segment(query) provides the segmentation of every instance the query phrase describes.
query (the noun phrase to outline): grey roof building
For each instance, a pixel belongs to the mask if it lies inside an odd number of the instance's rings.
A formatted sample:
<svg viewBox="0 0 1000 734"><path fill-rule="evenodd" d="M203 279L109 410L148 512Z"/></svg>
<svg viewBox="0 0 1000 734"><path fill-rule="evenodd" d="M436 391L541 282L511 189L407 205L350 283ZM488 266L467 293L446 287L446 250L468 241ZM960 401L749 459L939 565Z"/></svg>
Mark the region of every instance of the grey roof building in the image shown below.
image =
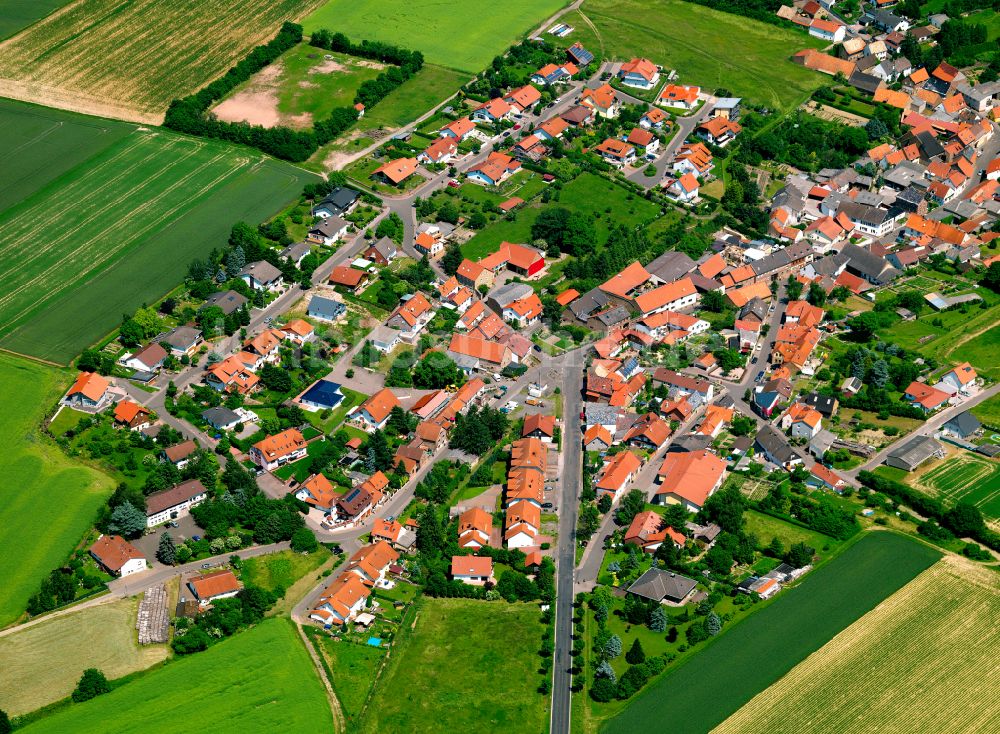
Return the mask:
<svg viewBox="0 0 1000 734"><path fill-rule="evenodd" d="M925 436L916 436L889 452L885 461L886 465L902 469L906 471L912 471L931 458L943 458L945 454L944 447L935 439Z"/></svg>
<svg viewBox="0 0 1000 734"><path fill-rule="evenodd" d="M222 405L204 410L201 415L204 420L215 429L222 430L228 430L232 428L242 421L240 415Z"/></svg>
<svg viewBox="0 0 1000 734"><path fill-rule="evenodd" d="M672 283L690 272L695 267L695 263L687 254L677 251L667 251L652 261L646 268L647 272L666 283Z"/></svg>
<svg viewBox="0 0 1000 734"><path fill-rule="evenodd" d="M628 587L628 592L647 599L659 602L666 601L677 604L687 598L696 587L696 581L659 568L650 568Z"/></svg>
<svg viewBox="0 0 1000 734"><path fill-rule="evenodd" d="M945 422L942 427L947 431L963 439L974 435L982 429L982 425L978 419L969 411L964 411Z"/></svg>
<svg viewBox="0 0 1000 734"><path fill-rule="evenodd" d="M228 315L241 308L248 302L246 297L234 290L228 290L212 294L206 301L202 308L206 308L216 306L220 308L224 314Z"/></svg>
<svg viewBox="0 0 1000 734"><path fill-rule="evenodd" d="M786 466L797 463L801 463L801 458L794 451L779 431L770 425L766 425L755 435L755 448L763 453L771 462L780 466Z"/></svg>
<svg viewBox="0 0 1000 734"><path fill-rule="evenodd" d="M346 307L342 302L332 299L320 296L313 296L310 301L307 312L307 316L328 321L335 321L346 312Z"/></svg>
<svg viewBox="0 0 1000 734"><path fill-rule="evenodd" d="M500 312L512 303L533 294L533 289L530 285L522 283L510 283L494 289L488 296L487 303L495 312Z"/></svg>

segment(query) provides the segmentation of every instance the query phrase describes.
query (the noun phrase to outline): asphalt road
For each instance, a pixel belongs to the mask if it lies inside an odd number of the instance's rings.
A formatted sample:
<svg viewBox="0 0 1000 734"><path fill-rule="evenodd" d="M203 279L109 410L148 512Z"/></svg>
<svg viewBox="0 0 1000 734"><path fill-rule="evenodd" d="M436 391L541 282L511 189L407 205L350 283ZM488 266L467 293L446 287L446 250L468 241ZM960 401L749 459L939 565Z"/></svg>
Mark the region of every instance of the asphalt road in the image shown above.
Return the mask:
<svg viewBox="0 0 1000 734"><path fill-rule="evenodd" d="M555 614L555 648L553 660L553 680L550 722L550 733L555 734L567 734L570 730L572 673L572 649L575 553L575 534L578 512L578 500L581 488L582 456L580 414L582 403L581 389L583 373L582 350L576 350L564 359L561 390L564 397L563 423L563 461L560 482L561 499L559 503L559 530L556 558L557 573L556 577L557 595Z"/></svg>

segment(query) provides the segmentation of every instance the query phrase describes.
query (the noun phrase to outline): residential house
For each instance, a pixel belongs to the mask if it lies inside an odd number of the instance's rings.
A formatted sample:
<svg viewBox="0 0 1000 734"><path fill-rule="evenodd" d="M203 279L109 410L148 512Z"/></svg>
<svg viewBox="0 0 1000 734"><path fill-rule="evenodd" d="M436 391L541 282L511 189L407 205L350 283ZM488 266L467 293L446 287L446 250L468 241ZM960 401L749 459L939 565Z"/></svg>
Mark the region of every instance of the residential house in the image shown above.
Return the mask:
<svg viewBox="0 0 1000 734"><path fill-rule="evenodd" d="M458 544L461 549L471 548L475 550L487 546L491 545L493 528L492 516L484 510L478 507L474 507L464 512L459 516L458 527Z"/></svg>
<svg viewBox="0 0 1000 734"><path fill-rule="evenodd" d="M392 263L398 255L398 251L394 242L388 237L382 237L371 245L361 253L361 257L381 266L386 266Z"/></svg>
<svg viewBox="0 0 1000 734"><path fill-rule="evenodd" d="M343 401L344 397L340 384L329 380L317 380L295 398L295 402L308 411L312 412L324 410L331 410L339 405Z"/></svg>
<svg viewBox="0 0 1000 734"><path fill-rule="evenodd" d="M622 64L618 72L618 77L623 85L645 90L653 88L659 82L659 67L648 59L642 58L634 58Z"/></svg>
<svg viewBox="0 0 1000 734"><path fill-rule="evenodd" d="M383 518L376 521L371 532L371 539L373 543L382 542L399 551L407 551L413 547L416 538L416 534L394 519Z"/></svg>
<svg viewBox="0 0 1000 734"><path fill-rule="evenodd" d="M200 481L193 479L184 482L169 489L152 493L146 497L146 505L147 527L151 528L166 522L188 516L190 508L204 502L207 498L207 491Z"/></svg>
<svg viewBox="0 0 1000 734"><path fill-rule="evenodd" d="M667 454L657 474L659 485L654 498L656 502L664 504L681 504L690 511L698 512L710 496L721 486L725 472L725 461L707 450Z"/></svg>
<svg viewBox="0 0 1000 734"><path fill-rule="evenodd" d="M464 259L456 273L457 280L462 284L474 290L478 291L481 286L492 287L494 280L494 275L493 271L485 268L480 264L467 259Z"/></svg>
<svg viewBox="0 0 1000 734"><path fill-rule="evenodd" d="M381 540L361 548L351 556L345 573L354 574L367 584L373 585L383 580L390 566L399 559L399 553L393 549L389 543Z"/></svg>
<svg viewBox="0 0 1000 734"><path fill-rule="evenodd" d="M383 428L387 422L393 407L401 407L399 401L393 392L387 388L384 388L368 398L357 410L356 417L363 425L366 431L371 432Z"/></svg>
<svg viewBox="0 0 1000 734"><path fill-rule="evenodd" d="M62 400L63 404L71 407L94 411L103 409L111 399L110 384L108 380L95 372L80 372L77 378Z"/></svg>
<svg viewBox="0 0 1000 734"><path fill-rule="evenodd" d="M505 531L504 538L508 548L521 548L532 547L538 544L538 537L541 524L541 509L532 502L521 500L510 505L505 511Z"/></svg>
<svg viewBox="0 0 1000 734"><path fill-rule="evenodd" d="M904 398L921 409L925 413L931 412L945 405L950 400L950 395L946 392L921 382L914 381L904 390Z"/></svg>
<svg viewBox="0 0 1000 734"><path fill-rule="evenodd" d="M467 117L452 121L440 128L439 132L439 136L444 137L449 137L461 142L470 137L476 128L475 123Z"/></svg>
<svg viewBox="0 0 1000 734"><path fill-rule="evenodd" d="M497 373L513 361L513 353L507 346L475 336L458 334L453 334L448 350L453 359L457 358L460 363L469 365L469 371L480 370Z"/></svg>
<svg viewBox="0 0 1000 734"><path fill-rule="evenodd" d="M168 447L163 450L161 460L170 462L178 469L183 469L190 461L195 452L199 450L198 444L193 440L187 440L180 443Z"/></svg>
<svg viewBox="0 0 1000 734"><path fill-rule="evenodd" d="M545 266L544 256L538 250L524 245L511 243L503 241L497 251L486 256L479 261L479 265L495 274L505 269L523 277L531 277L539 274ZM468 277L465 282L460 276L459 280L468 285Z"/></svg>
<svg viewBox="0 0 1000 734"><path fill-rule="evenodd" d="M208 368L204 376L205 383L217 391L245 395L249 394L259 386L260 378L236 355L231 355L224 360Z"/></svg>
<svg viewBox="0 0 1000 734"><path fill-rule="evenodd" d="M488 556L457 556L452 556L451 567L451 577L456 581L475 586L481 586L493 583L493 559Z"/></svg>
<svg viewBox="0 0 1000 734"><path fill-rule="evenodd" d="M650 412L638 418L622 439L622 442L629 446L654 452L659 450L669 439L671 432L669 424L654 413Z"/></svg>
<svg viewBox="0 0 1000 734"><path fill-rule="evenodd" d="M504 100L518 113L522 113L534 107L541 99L541 94L536 88L530 85L526 85L519 88L512 90L504 96Z"/></svg>
<svg viewBox="0 0 1000 734"><path fill-rule="evenodd" d="M606 118L616 118L620 112L621 105L617 98L614 89L606 83L595 89L585 88L580 96L579 104L590 109L596 114Z"/></svg>
<svg viewBox="0 0 1000 734"><path fill-rule="evenodd" d="M218 307L224 315L228 315L242 308L247 305L248 299L240 293L234 290L227 290L214 293L208 298L202 308Z"/></svg>
<svg viewBox="0 0 1000 734"><path fill-rule="evenodd" d="M388 327L399 330L401 340L413 344L419 335L433 318L435 313L432 309L430 303L424 294L418 291L411 296L405 297L401 304L390 314L385 323Z"/></svg>
<svg viewBox="0 0 1000 734"><path fill-rule="evenodd" d="M810 440L822 429L822 415L816 410L802 403L794 403L782 418L781 424L782 430L790 430L792 437Z"/></svg>
<svg viewBox="0 0 1000 734"><path fill-rule="evenodd" d="M652 378L653 382L665 385L668 389L668 394L672 400L681 397L685 397L692 407L696 409L702 405L712 402L714 394L714 386L706 380L695 378L664 368L657 368L653 373Z"/></svg>
<svg viewBox="0 0 1000 734"><path fill-rule="evenodd" d="M724 147L740 133L742 128L739 124L724 117L715 117L708 121L699 124L696 130L696 134L710 143L719 147Z"/></svg>
<svg viewBox="0 0 1000 734"><path fill-rule="evenodd" d="M295 497L326 514L335 513L336 503L343 494L342 490L336 487L322 474L315 474L302 483L295 492Z"/></svg>
<svg viewBox="0 0 1000 734"><path fill-rule="evenodd" d="M307 343L314 341L316 336L314 327L305 320L296 318L289 321L278 330L284 335L284 339L291 342L297 346L301 346Z"/></svg>
<svg viewBox="0 0 1000 734"><path fill-rule="evenodd" d="M522 430L522 438L536 438L545 443L552 443L553 441L556 429L556 419L554 415L534 414L525 415Z"/></svg>
<svg viewBox="0 0 1000 734"><path fill-rule="evenodd" d="M111 575L121 578L146 570L147 562L143 553L133 545L120 536L102 534L88 550L95 561Z"/></svg>
<svg viewBox="0 0 1000 734"><path fill-rule="evenodd" d="M639 126L645 129L654 129L658 130L669 124L669 119L665 113L661 110L656 108L650 108L640 117Z"/></svg>
<svg viewBox="0 0 1000 734"><path fill-rule="evenodd" d="M290 428L280 433L266 438L254 444L250 449L249 454L250 460L267 471L271 471L287 463L296 461L306 456L307 450L307 443L298 429Z"/></svg>
<svg viewBox="0 0 1000 734"><path fill-rule="evenodd" d="M502 121L510 118L513 113L513 109L509 103L502 98L498 97L481 104L474 110L471 116L473 120L491 124L495 124Z"/></svg>
<svg viewBox="0 0 1000 734"><path fill-rule="evenodd" d="M974 368L967 362L955 366L952 370L943 375L941 379L941 383L964 395L968 395L977 382L977 374Z"/></svg>
<svg viewBox="0 0 1000 734"><path fill-rule="evenodd" d="M631 145L621 140L614 138L608 138L594 149L604 160L612 165L622 168L633 163L636 158L635 148Z"/></svg>
<svg viewBox="0 0 1000 734"><path fill-rule="evenodd" d="M322 218L335 217L343 217L352 212L360 200L360 192L354 189L346 187L336 187L314 206L311 212L313 216Z"/></svg>
<svg viewBox="0 0 1000 734"><path fill-rule="evenodd" d="M114 417L115 426L127 427L130 431L139 431L151 425L152 421L152 413L144 407L128 399L120 400L115 406Z"/></svg>
<svg viewBox="0 0 1000 734"><path fill-rule="evenodd" d="M612 502L616 502L623 494L627 486L635 477L642 464L641 458L631 451L624 451L614 455L611 459L606 461L600 476L595 484L595 489L598 495L607 494L611 496Z"/></svg>
<svg viewBox="0 0 1000 734"><path fill-rule="evenodd" d="M242 590L243 586L232 571L227 569L197 575L187 580L187 585L194 597L201 606L206 606L216 600L234 597Z"/></svg>
<svg viewBox="0 0 1000 734"><path fill-rule="evenodd" d="M683 533L666 524L661 516L656 511L650 510L637 513L625 533L624 543L637 546L647 553L653 553L665 542L671 542L677 547L683 547L687 539Z"/></svg>
<svg viewBox="0 0 1000 734"><path fill-rule="evenodd" d="M839 43L843 41L846 33L846 27L839 22L818 18L814 18L809 25L809 34L822 40L832 43Z"/></svg>
<svg viewBox="0 0 1000 734"><path fill-rule="evenodd" d="M658 603L667 603L678 606L687 602L696 588L697 582L693 580L653 566L628 587L628 593Z"/></svg>
<svg viewBox="0 0 1000 734"><path fill-rule="evenodd" d="M754 447L757 452L764 455L770 462L788 470L795 465L802 463L802 459L791 447L780 432L771 425L766 425L755 435Z"/></svg>
<svg viewBox="0 0 1000 734"><path fill-rule="evenodd" d="M371 175L371 177L384 183L398 188L404 181L416 172L418 166L418 162L416 158L400 158L388 161L375 170Z"/></svg>
<svg viewBox="0 0 1000 734"><path fill-rule="evenodd" d="M467 179L475 183L490 186L497 186L516 172L521 169L521 162L506 154L494 151L490 153L483 162L469 169L466 173Z"/></svg>
<svg viewBox="0 0 1000 734"><path fill-rule="evenodd" d="M530 295L512 302L504 308L502 314L505 321L516 323L521 329L526 328L538 323L542 317L543 307L541 301L533 291Z"/></svg>
<svg viewBox="0 0 1000 734"><path fill-rule="evenodd" d="M129 367L131 369L149 373L156 373L162 366L168 355L166 350L158 343L153 342L138 352L124 360L124 366Z"/></svg>
<svg viewBox="0 0 1000 734"><path fill-rule="evenodd" d="M700 198L700 184L697 178L690 173L685 173L680 178L674 179L664 179L663 183L667 197L674 201L683 204L694 204L698 202Z"/></svg>
<svg viewBox="0 0 1000 734"><path fill-rule="evenodd" d="M371 591L367 585L355 574L343 573L321 593L315 604L316 608L309 611L310 618L320 622L327 626L342 625L355 618L365 607Z"/></svg>
<svg viewBox="0 0 1000 734"><path fill-rule="evenodd" d="M202 332L196 328L185 326L180 326L173 329L164 337L160 340L160 344L165 344L169 347L172 354L179 357L185 355L191 357L196 353L203 343Z"/></svg>
<svg viewBox="0 0 1000 734"><path fill-rule="evenodd" d="M417 157L418 162L428 164L446 164L456 159L458 151L458 140L453 137L443 136L434 139Z"/></svg>
<svg viewBox="0 0 1000 734"><path fill-rule="evenodd" d="M366 271L343 265L334 266L327 281L332 285L342 288L354 295L359 295L368 286L371 281L369 274Z"/></svg>
<svg viewBox="0 0 1000 734"><path fill-rule="evenodd" d="M657 104L668 107L686 110L693 110L698 104L700 92L700 87L694 86L686 86L671 84L666 84L662 90L657 100Z"/></svg>
<svg viewBox="0 0 1000 734"><path fill-rule="evenodd" d="M283 282L280 270L267 261L259 261L246 264L238 276L253 290L276 291L282 286Z"/></svg>
<svg viewBox="0 0 1000 734"><path fill-rule="evenodd" d="M983 429L982 425L978 419L969 411L964 411L951 418L942 425L942 430L958 438L965 440L969 440L980 434Z"/></svg>
<svg viewBox="0 0 1000 734"><path fill-rule="evenodd" d="M204 410L201 415L202 419L211 427L219 431L226 431L231 430L244 420L242 416L234 411L222 406L218 406Z"/></svg>
<svg viewBox="0 0 1000 734"><path fill-rule="evenodd" d="M339 519L356 521L364 517L380 503L384 495L384 491L388 484L388 480L381 471L377 472L359 485L349 490L337 500L337 512L335 517Z"/></svg>

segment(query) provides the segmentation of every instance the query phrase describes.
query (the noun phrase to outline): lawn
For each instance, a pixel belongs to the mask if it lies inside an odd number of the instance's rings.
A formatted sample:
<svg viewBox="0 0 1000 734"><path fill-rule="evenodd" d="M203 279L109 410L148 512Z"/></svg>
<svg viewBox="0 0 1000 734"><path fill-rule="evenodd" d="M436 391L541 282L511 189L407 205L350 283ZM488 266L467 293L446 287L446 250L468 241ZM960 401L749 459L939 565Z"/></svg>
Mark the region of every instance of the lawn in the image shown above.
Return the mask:
<svg viewBox="0 0 1000 734"><path fill-rule="evenodd" d="M948 507L961 501L974 504L989 518L1000 519L1000 464L992 460L970 452L962 451L922 474L915 483L922 489L941 498Z"/></svg>
<svg viewBox="0 0 1000 734"><path fill-rule="evenodd" d="M386 654L386 649L379 647L375 647L348 639L335 640L326 633L313 628L308 631L319 652L325 659L331 674L333 688L348 720L353 721L357 719L375 681L375 676Z"/></svg>
<svg viewBox="0 0 1000 734"><path fill-rule="evenodd" d="M596 217L595 226L598 242L606 241L610 228L620 224L632 227L652 222L659 214L660 210L658 206L595 174L584 173L562 187L558 201L554 199L547 206L559 206L571 211L589 213ZM544 207L540 203L525 207L517 212L516 218L499 220L477 234L462 246L462 253L470 259L477 260L499 248L502 242L531 243L531 227Z"/></svg>
<svg viewBox="0 0 1000 734"><path fill-rule="evenodd" d="M828 555L822 552L824 548L834 548L840 545L841 541L823 534L753 510L749 510L744 513L745 527L746 532L755 534L762 545L766 546L773 537L778 537L786 549L795 543L801 542L813 548L823 556Z"/></svg>
<svg viewBox="0 0 1000 734"><path fill-rule="evenodd" d="M980 374L993 379L1000 378L1000 364L997 360L997 355L1000 350L1000 326L994 326L989 329L960 344L950 352L951 359L956 362L968 362L974 366ZM999 315L994 311L993 316L995 319Z"/></svg>
<svg viewBox="0 0 1000 734"><path fill-rule="evenodd" d="M375 79L387 66L376 62L339 53L328 53L302 42L287 52L280 59L255 75L239 87L213 108L213 112L222 119L233 122L246 121L270 127L281 125L299 128L311 128L315 121L327 118L334 108L353 106L356 93L363 82Z"/></svg>
<svg viewBox="0 0 1000 734"><path fill-rule="evenodd" d="M31 734L112 731L122 734L160 734L191 731L193 716L199 729L222 732L252 732L275 731L306 734L332 730L332 717L326 695L311 661L290 620L272 619L213 646L206 651L179 659L89 702L72 706L19 730Z"/></svg>
<svg viewBox="0 0 1000 734"><path fill-rule="evenodd" d="M509 0L503 3L481 3L474 0L461 0L443 6L438 0L412 0L402 3L391 0L371 0L365 3L358 3L351 0L330 0L303 21L306 32L326 28L345 33L351 40L371 39L393 43L422 52L428 62L473 74L479 72L497 55L565 4L562 0Z"/></svg>
<svg viewBox="0 0 1000 734"><path fill-rule="evenodd" d="M800 585L781 594L770 605L746 618L687 661L650 685L626 708L602 727L601 732L632 732L648 729L657 722L671 721L671 731L680 734L709 731L823 645L938 560L940 553L907 537L884 532L866 534L837 557L805 577Z"/></svg>
<svg viewBox="0 0 1000 734"><path fill-rule="evenodd" d="M1000 597L995 572L950 555L930 568L790 671L783 680L759 694L715 730L714 734L830 732L841 734L866 734L870 732L993 732L1000 717L1000 698L983 694L983 682L995 679L997 668L996 650L1000 647Z"/></svg>
<svg viewBox="0 0 1000 734"><path fill-rule="evenodd" d="M0 40L10 37L28 26L67 4L70 0L0 0Z"/></svg>
<svg viewBox="0 0 1000 734"><path fill-rule="evenodd" d="M232 224L241 219L257 223L277 211L314 177L290 165L249 155L242 149L162 132L151 132L17 103L1 101L0 122L9 133L0 143L0 154L13 156L14 170L0 194L0 346L63 364L112 329L124 314L163 295L184 277L189 261L224 243ZM52 153L52 148L71 157L70 165ZM39 173L52 165L55 171Z"/></svg>
<svg viewBox="0 0 1000 734"><path fill-rule="evenodd" d="M136 0L124 4L117 0L79 0L65 12L50 15L6 44L0 62L0 93L6 96L97 115L157 124L172 99L194 92L219 77L252 48L273 38L284 21L293 20L316 7L320 0L221 0L208 4L198 0Z"/></svg>
<svg viewBox="0 0 1000 734"><path fill-rule="evenodd" d="M366 111L365 117L357 124L360 130L369 130L377 128L397 128L414 120L453 94L463 84L469 80L469 75L436 65L426 64L417 74L387 96L371 109Z"/></svg>
<svg viewBox="0 0 1000 734"><path fill-rule="evenodd" d="M595 53L622 59L643 55L669 69L676 69L682 82L700 85L711 91L722 87L757 104L787 109L804 100L810 92L827 82L824 76L792 63L788 58L805 47L820 47L826 44L807 35L679 0L587 0L581 9L593 26L585 20L578 10L561 18L576 30L561 41L569 44L579 40Z"/></svg>
<svg viewBox="0 0 1000 734"><path fill-rule="evenodd" d="M515 731L534 734L548 730L547 698L536 691L543 677L536 673L539 666L538 647L544 630L537 605L455 599L423 599L419 602L415 627L403 631L359 729L362 733L397 732Z"/></svg>
<svg viewBox="0 0 1000 734"><path fill-rule="evenodd" d="M321 547L318 551L306 555L289 550L244 560L242 564L241 577L245 584L251 584L275 592L283 593L298 580L316 569L330 557L330 553Z"/></svg>
<svg viewBox="0 0 1000 734"><path fill-rule="evenodd" d="M14 621L23 611L29 597L36 592L43 577L65 561L96 518L98 509L115 487L111 478L98 471L71 461L55 446L36 430L44 415L71 379L68 373L0 354L0 444L9 447L0 456L0 564L0 627ZM45 496L45 512L38 512L40 496Z"/></svg>
<svg viewBox="0 0 1000 734"><path fill-rule="evenodd" d="M138 646L135 627L137 599L122 599L80 610L15 632L0 638L0 667L3 671L0 689L0 708L12 716L19 716L66 697L71 693L84 669L97 666L111 679L153 666L167 657L167 645Z"/></svg>

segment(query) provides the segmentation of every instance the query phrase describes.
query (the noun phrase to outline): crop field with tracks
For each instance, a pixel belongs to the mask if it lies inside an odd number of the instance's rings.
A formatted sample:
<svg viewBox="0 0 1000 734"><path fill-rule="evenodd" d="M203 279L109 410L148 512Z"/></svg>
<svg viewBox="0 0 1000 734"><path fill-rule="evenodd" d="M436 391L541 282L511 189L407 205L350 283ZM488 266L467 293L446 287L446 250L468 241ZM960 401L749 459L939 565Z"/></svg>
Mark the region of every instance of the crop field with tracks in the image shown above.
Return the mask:
<svg viewBox="0 0 1000 734"><path fill-rule="evenodd" d="M64 364L113 328L123 314L164 294L182 279L189 261L224 243L232 224L241 219L256 223L283 207L312 175L244 149L113 123L105 130L93 120L58 112L46 121L46 111L12 102L0 102L0 121L11 134L0 141L0 156L12 155L14 175L0 187L0 347ZM65 149L79 161L66 167L51 152Z"/></svg>
<svg viewBox="0 0 1000 734"><path fill-rule="evenodd" d="M76 0L0 45L0 96L103 116L148 123L159 123L171 99L193 92L224 73L251 48L274 37L283 21L296 20L320 5L320 0L135 0Z"/></svg>
<svg viewBox="0 0 1000 734"><path fill-rule="evenodd" d="M842 632L715 729L713 734L832 732L840 734L865 734L869 732L948 732L952 734L995 732L1000 716L1000 699L987 691L1000 673L1000 592L995 571L954 556L944 558Z"/></svg>
<svg viewBox="0 0 1000 734"><path fill-rule="evenodd" d="M920 489L938 496L949 506L962 501L978 506L984 515L993 519L1000 518L1000 463L963 450L959 454L922 474L916 482Z"/></svg>

